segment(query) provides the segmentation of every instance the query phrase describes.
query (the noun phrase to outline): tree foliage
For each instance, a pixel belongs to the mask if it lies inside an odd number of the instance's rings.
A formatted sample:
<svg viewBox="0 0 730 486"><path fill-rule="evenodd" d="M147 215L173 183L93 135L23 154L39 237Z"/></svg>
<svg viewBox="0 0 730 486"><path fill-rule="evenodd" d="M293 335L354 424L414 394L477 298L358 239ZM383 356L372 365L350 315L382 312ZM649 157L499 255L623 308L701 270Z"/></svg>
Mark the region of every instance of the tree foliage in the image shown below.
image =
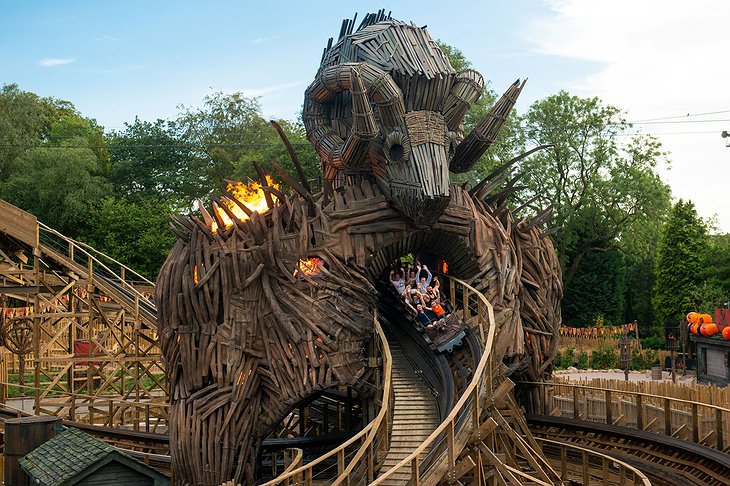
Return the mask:
<svg viewBox="0 0 730 486"><path fill-rule="evenodd" d="M170 199L153 197L132 200L128 198L118 197L107 197L98 201L87 223L87 230L82 237L83 241L115 258L147 277L154 280L175 240L173 236L168 230L169 217L176 209Z"/></svg>
<svg viewBox="0 0 730 486"><path fill-rule="evenodd" d="M217 92L206 97L202 108L183 107L183 111L173 124L181 140L185 140L192 147L196 170L206 178L205 185L209 193L226 186L224 179L246 180L248 178L257 178L253 166L253 161L265 165L272 159L289 169L293 169L289 156L284 145L271 124L262 117L258 98L247 98L241 93L226 94ZM296 148L300 159L309 178L319 176L319 164L313 149L306 140L301 124L281 120L280 124L291 142Z"/></svg>
<svg viewBox="0 0 730 486"><path fill-rule="evenodd" d="M706 228L702 220L698 217L693 202L680 199L674 206L663 230L657 253L656 268L656 283L654 299L655 312L661 323L679 318L683 314L693 309L691 299L694 288L702 283L699 280L707 250Z"/></svg>

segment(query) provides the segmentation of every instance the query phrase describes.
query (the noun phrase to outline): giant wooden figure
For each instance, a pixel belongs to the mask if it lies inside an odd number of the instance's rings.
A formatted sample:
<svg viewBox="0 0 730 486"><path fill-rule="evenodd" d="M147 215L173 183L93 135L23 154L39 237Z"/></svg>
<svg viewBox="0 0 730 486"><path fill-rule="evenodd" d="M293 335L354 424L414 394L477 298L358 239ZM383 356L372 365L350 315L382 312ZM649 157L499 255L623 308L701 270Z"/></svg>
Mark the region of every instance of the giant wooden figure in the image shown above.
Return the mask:
<svg viewBox="0 0 730 486"><path fill-rule="evenodd" d="M463 116L482 93L483 79L475 70L455 71L426 30L373 13L353 33L352 22L345 21L339 41L325 50L321 67L305 95L304 116L307 133L319 156L329 190L313 195L304 180L298 182L273 165L295 192L289 197L273 187L265 187L268 211L256 213L229 194L199 217L174 218L177 240L158 278L157 296L161 342L168 365L172 409L170 438L175 474L181 484L216 485L232 478L252 485L257 444L299 401L326 388L346 384L366 392L364 351L372 335L372 316L378 295L373 283L393 259L409 251L427 250L448 259L451 273L472 281L493 303L499 328L497 348L511 369L538 380L550 369L560 318L559 303L562 293L559 266L551 243L538 229L548 213L517 222L504 203L507 190L495 191L507 176L499 172L469 192L449 182L449 172L467 172L495 139L524 84L516 81L472 133L463 136ZM299 267L302 260L321 262L312 276ZM262 185L269 185L261 171Z"/></svg>

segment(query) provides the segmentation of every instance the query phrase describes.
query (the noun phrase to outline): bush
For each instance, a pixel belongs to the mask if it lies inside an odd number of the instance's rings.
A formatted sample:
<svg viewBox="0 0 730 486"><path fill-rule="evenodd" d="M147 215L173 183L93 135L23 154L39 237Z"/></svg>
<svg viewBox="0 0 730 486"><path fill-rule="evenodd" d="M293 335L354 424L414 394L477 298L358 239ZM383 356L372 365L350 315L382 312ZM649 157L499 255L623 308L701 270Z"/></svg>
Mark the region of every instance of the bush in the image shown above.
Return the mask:
<svg viewBox="0 0 730 486"><path fill-rule="evenodd" d="M614 348L605 347L598 350L594 350L591 354L590 363L592 369L615 369L618 365L618 357L614 349Z"/></svg>
<svg viewBox="0 0 730 486"><path fill-rule="evenodd" d="M642 338L641 341L642 347L646 349L660 350L665 348L665 340L663 337L655 336L650 336L652 337Z"/></svg>
<svg viewBox="0 0 730 486"><path fill-rule="evenodd" d="M575 361L574 349L571 347L566 350L564 355L559 351L557 352L553 362L555 369L566 369L570 367L574 366Z"/></svg>
<svg viewBox="0 0 730 486"><path fill-rule="evenodd" d="M641 351L633 348L631 357L630 368L631 370L640 371L650 369L658 360L658 352L655 350L648 349Z"/></svg>
<svg viewBox="0 0 730 486"><path fill-rule="evenodd" d="M578 354L577 361L577 368L583 370L588 369L589 359L589 358L588 354L584 351L583 351Z"/></svg>

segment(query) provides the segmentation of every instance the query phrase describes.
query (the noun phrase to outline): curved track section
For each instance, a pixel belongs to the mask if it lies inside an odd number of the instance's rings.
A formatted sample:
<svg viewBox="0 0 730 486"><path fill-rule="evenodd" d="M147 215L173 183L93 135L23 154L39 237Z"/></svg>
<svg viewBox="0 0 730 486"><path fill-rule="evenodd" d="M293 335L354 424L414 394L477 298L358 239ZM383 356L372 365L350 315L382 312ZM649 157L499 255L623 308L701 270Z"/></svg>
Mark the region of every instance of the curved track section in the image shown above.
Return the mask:
<svg viewBox="0 0 730 486"><path fill-rule="evenodd" d="M607 454L634 466L646 474L655 486L667 485L688 486L717 486L730 484L730 456L714 449L702 446L683 440L652 433L616 426L541 415L526 415L532 433L537 436L575 444Z"/></svg>

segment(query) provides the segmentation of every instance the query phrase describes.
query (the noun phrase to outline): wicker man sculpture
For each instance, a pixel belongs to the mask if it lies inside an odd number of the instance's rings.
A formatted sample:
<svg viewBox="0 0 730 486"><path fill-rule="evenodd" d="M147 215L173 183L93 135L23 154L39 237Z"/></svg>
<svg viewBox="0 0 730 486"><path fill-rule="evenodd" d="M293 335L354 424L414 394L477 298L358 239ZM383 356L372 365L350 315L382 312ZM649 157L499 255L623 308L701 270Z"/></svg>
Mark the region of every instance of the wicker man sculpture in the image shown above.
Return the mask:
<svg viewBox="0 0 730 486"><path fill-rule="evenodd" d="M548 216L546 211L529 220L515 218L505 205L505 171L486 179L470 191L449 182L449 173L468 171L493 142L525 83L514 83L481 123L464 137L463 116L483 92L483 78L474 70L455 71L426 30L379 14L369 14L354 33L352 20L344 22L339 41L326 47L320 69L305 94L304 117L307 134L321 160L326 189L313 194L303 177L297 182L272 161L272 165L295 193L285 196L260 172L268 210L254 212L230 192L199 216L175 217L171 230L179 237L159 275L157 290L159 332L168 367L171 402L170 441L175 475L180 484L217 485L231 479L252 485L258 444L299 402L327 388L349 384L364 395L373 392L368 386L366 351L373 336L373 314L378 298L375 281L394 259L410 251L427 250L448 260L450 273L470 281L493 303L498 327L497 350L511 370L536 381L549 372L557 338L562 290L560 269L549 238L544 238L539 228ZM303 267L303 262L315 262L313 272Z"/></svg>

